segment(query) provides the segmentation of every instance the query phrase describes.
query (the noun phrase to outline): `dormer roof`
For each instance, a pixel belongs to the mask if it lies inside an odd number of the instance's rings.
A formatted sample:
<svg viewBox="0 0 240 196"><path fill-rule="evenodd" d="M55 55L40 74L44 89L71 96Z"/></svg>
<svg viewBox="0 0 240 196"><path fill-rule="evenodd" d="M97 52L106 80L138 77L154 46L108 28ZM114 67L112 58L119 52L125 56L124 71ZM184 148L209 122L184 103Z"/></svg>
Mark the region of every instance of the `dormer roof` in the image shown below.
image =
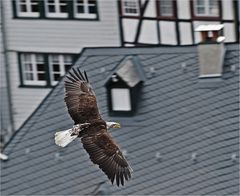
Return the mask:
<svg viewBox="0 0 240 196"><path fill-rule="evenodd" d="M137 85L138 83L143 82L146 80L142 65L141 66L140 62L136 56L127 56L119 63L109 75L106 82L108 83L113 74L117 74L117 76L121 78L129 87L133 87Z"/></svg>

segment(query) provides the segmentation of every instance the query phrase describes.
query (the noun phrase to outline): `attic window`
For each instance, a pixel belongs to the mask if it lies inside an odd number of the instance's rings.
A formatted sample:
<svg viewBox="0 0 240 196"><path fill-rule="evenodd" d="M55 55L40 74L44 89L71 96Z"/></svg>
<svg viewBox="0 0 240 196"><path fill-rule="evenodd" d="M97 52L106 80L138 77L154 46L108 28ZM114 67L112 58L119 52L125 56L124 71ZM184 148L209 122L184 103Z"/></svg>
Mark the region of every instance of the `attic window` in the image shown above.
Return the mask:
<svg viewBox="0 0 240 196"><path fill-rule="evenodd" d="M139 16L139 4L138 0L122 0L122 7L123 15L128 16Z"/></svg>
<svg viewBox="0 0 240 196"><path fill-rule="evenodd" d="M131 105L130 94L130 90L126 88L113 88L112 90L111 88L112 110L115 111L131 111Z"/></svg>

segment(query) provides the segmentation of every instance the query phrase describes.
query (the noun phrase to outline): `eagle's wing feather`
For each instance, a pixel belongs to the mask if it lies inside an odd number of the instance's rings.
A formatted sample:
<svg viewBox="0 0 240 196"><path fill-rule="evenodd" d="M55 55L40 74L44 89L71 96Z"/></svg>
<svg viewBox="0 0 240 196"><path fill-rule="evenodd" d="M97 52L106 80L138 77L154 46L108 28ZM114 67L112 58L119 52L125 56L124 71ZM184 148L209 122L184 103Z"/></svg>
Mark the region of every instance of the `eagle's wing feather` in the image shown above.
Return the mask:
<svg viewBox="0 0 240 196"><path fill-rule="evenodd" d="M84 72L84 77L83 75L79 69L76 69L72 68L66 76L65 83L65 97L64 99L65 101L70 115L76 124L78 124L88 122L94 119L100 119L101 117L98 108L95 94L90 84L89 84L86 72Z"/></svg>
<svg viewBox="0 0 240 196"><path fill-rule="evenodd" d="M110 135L106 131L101 131L93 135L87 135L83 136L81 140L83 144L84 147L88 153L93 163L99 165L99 166L108 177L111 181L113 184L115 179L116 179L116 183L119 187L120 182L123 186L124 184L124 180L128 180L131 178L131 174L132 170L130 166L119 148L115 143Z"/></svg>

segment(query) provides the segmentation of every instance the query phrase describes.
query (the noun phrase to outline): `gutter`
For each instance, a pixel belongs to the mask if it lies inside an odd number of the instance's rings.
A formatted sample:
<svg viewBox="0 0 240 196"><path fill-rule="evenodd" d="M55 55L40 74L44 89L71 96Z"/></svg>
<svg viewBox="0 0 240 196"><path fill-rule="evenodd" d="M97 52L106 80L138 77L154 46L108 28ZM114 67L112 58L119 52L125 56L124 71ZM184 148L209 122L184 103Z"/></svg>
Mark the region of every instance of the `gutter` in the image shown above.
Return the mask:
<svg viewBox="0 0 240 196"><path fill-rule="evenodd" d="M3 47L2 45L3 52L3 56L5 64L6 65L2 65L5 66L6 81L7 87L7 96L8 100L9 116L10 123L8 127L8 131L9 135L7 136L9 139L10 134L11 134L15 131L14 124L13 112L12 103L11 85L10 76L9 60L8 56L8 52L7 35L5 22L4 5L4 1L0 1L1 20L2 25L1 27L2 37L2 41Z"/></svg>

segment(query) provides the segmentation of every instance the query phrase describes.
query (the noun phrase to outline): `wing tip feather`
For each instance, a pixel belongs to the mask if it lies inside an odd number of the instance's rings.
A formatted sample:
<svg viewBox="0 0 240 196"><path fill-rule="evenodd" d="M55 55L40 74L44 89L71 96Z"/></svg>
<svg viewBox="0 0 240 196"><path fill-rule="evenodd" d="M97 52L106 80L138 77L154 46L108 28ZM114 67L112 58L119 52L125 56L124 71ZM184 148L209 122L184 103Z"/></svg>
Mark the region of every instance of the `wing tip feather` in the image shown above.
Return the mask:
<svg viewBox="0 0 240 196"><path fill-rule="evenodd" d="M66 82L70 82L67 80L70 80L71 82L82 81L89 83L89 82L86 71L84 69L83 74L80 69L81 68L72 67L68 72L66 75L66 78L69 79L64 81Z"/></svg>

